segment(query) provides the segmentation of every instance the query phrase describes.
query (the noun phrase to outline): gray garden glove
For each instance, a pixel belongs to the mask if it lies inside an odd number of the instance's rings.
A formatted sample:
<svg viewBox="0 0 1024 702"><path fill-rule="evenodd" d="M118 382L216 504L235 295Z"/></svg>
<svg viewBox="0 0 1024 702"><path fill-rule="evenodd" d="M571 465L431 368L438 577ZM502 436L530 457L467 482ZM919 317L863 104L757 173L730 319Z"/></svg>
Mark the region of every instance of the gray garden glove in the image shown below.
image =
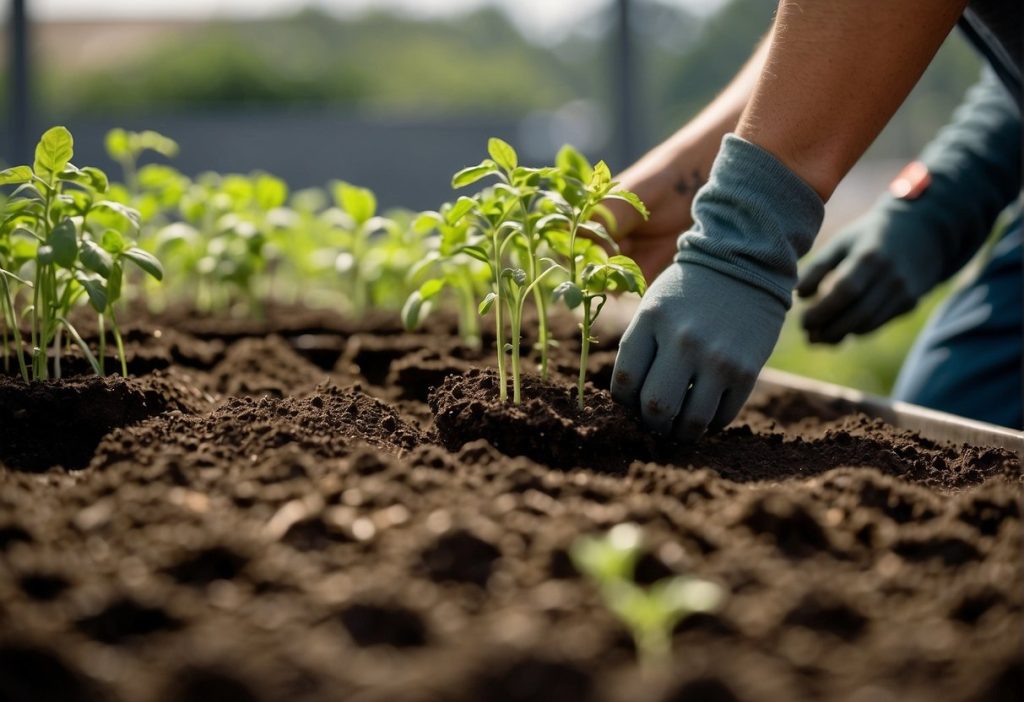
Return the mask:
<svg viewBox="0 0 1024 702"><path fill-rule="evenodd" d="M923 152L916 168L928 177L916 179L920 188L909 187L913 194L885 194L867 214L825 244L803 271L796 290L802 297L810 297L822 290L820 297L806 311L802 320L811 341L837 343L847 335L867 333L914 307L920 297L961 268L984 243L999 213L1015 198L1020 186L1021 119L1009 94L990 71L986 71L952 121Z"/></svg>
<svg viewBox="0 0 1024 702"><path fill-rule="evenodd" d="M819 195L770 153L736 136L726 134L707 183L693 202L694 228L680 236L675 261L651 284L620 344L611 388L614 399L639 411L647 427L682 441L694 441L710 428L719 429L733 420L752 389L757 375L775 346L796 278L796 261L810 246L823 218L823 205Z"/></svg>
<svg viewBox="0 0 1024 702"><path fill-rule="evenodd" d="M838 343L848 334L863 334L874 330L894 317L912 309L919 298L941 280L942 267L938 256L932 251L936 234L927 221L907 213L897 214L882 206L878 206L856 221L827 242L803 271L796 289L801 298L817 294L825 275L834 272L828 286L822 286L822 295L805 311L802 321L811 342Z"/></svg>

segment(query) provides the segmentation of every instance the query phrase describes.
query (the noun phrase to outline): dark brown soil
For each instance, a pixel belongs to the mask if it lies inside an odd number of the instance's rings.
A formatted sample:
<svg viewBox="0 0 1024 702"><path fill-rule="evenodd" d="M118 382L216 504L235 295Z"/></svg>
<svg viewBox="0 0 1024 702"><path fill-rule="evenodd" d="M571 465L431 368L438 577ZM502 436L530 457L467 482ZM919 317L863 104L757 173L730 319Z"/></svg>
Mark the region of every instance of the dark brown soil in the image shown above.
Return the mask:
<svg viewBox="0 0 1024 702"><path fill-rule="evenodd" d="M129 325L132 370L165 358L162 368L128 380L82 378L27 387L18 380L0 381L0 700L119 702L442 701L746 702L784 700L997 702L1022 699L1024 652L1020 459L1001 450L927 442L833 403L823 407L795 394L755 396L733 426L691 448L653 441L604 394L614 356L608 348L594 355L587 409L579 415L568 376L546 385L528 377L520 409L499 405L489 357L459 346L442 319L420 336L403 337L393 319L352 326L329 314L272 309L264 322L209 320L178 313ZM642 524L650 546L636 573L642 583L676 573L695 573L719 582L730 594L722 610L685 619L675 632L672 666L640 670L628 635L602 605L595 587L575 573L567 554L575 539L625 521ZM554 366L571 373L573 347L567 343Z"/></svg>

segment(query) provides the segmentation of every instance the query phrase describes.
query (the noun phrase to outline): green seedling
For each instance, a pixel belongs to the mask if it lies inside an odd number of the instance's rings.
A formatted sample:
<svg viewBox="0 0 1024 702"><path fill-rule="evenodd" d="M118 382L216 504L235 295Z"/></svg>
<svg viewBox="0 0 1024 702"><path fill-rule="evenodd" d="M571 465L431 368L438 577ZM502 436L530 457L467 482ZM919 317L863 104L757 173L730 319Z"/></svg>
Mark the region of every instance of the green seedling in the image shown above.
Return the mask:
<svg viewBox="0 0 1024 702"><path fill-rule="evenodd" d="M179 201L182 222L174 222L157 232L152 245L178 274L182 284L191 286L195 306L202 311L225 313L239 305L252 315L261 316L264 302L269 295L268 271L272 268L274 251L268 244L277 226L279 211L287 201L288 189L284 182L269 174L257 172L250 175L206 173L193 181Z"/></svg>
<svg viewBox="0 0 1024 702"><path fill-rule="evenodd" d="M141 223L137 238L139 247L158 256L164 256L161 247L166 241L160 236L166 227L177 221L181 200L191 185L190 179L171 166L161 163L150 163L139 167L138 162L143 155L149 152L168 158L176 157L179 145L171 139L153 131L132 132L118 128L107 132L105 143L108 156L120 165L122 172L122 182L111 182L107 194L108 199L122 203L139 211ZM166 298L173 290L150 277L143 277L141 288L126 287L123 293L126 297L138 291L150 309L157 310L166 305ZM187 276L175 273L170 277L177 281L189 280Z"/></svg>
<svg viewBox="0 0 1024 702"><path fill-rule="evenodd" d="M0 172L0 185L18 186L5 204L0 222L0 290L6 330L4 346L7 350L8 332L13 336L16 356L24 380L50 378L47 350L52 348L54 377L60 378L63 336L65 332L79 347L98 375L104 373L102 362L105 352L105 321L110 319L124 375L127 371L123 345L113 308L123 291L125 266L130 264L159 280L164 274L159 260L135 245L131 236L139 230L140 216L137 210L105 197L109 186L107 176L98 168L73 166L73 137L65 127L55 127L45 132L37 146L33 165L10 168ZM98 360L69 319L70 311L84 297L98 315L100 356ZM23 360L20 323L28 318L30 329L31 373Z"/></svg>
<svg viewBox="0 0 1024 702"><path fill-rule="evenodd" d="M676 576L662 579L647 587L637 584L634 579L635 568L644 552L644 537L640 527L630 522L615 526L602 537L580 537L572 546L570 554L576 569L596 583L605 605L630 631L640 659L645 666L658 666L669 662L671 654L672 632L678 623L694 613L714 611L720 607L725 598L724 589L712 582L692 576Z"/></svg>
<svg viewBox="0 0 1024 702"><path fill-rule="evenodd" d="M415 330L430 311L432 303L447 289L453 291L457 302L460 336L469 348L478 349L482 346L477 299L487 294L490 266L460 251L460 247L467 245L470 239L471 222L451 204L445 204L440 210L421 213L412 224L414 231L430 236L427 253L409 271L408 281L416 287L409 295L402 310L402 319L407 330ZM459 207L472 207L470 203L463 202Z"/></svg>
<svg viewBox="0 0 1024 702"><path fill-rule="evenodd" d="M130 195L135 196L140 190L140 174L138 170L138 161L145 152L150 151L171 159L178 154L179 148L175 141L154 131L148 130L140 132L128 131L117 127L107 133L105 142L106 150L111 159L118 163L122 169L125 187Z"/></svg>
<svg viewBox="0 0 1024 702"><path fill-rule="evenodd" d="M340 181L333 184L332 190L336 206L323 214L331 226L333 247L337 252L334 261L335 274L347 282L349 312L359 319L372 307L394 307L402 304L405 298L407 273L425 252L419 242L420 235L394 217L379 216L376 196L371 190ZM403 220L409 217L399 215Z"/></svg>
<svg viewBox="0 0 1024 702"><path fill-rule="evenodd" d="M510 353L514 404L521 403L521 339L523 310L527 299L532 296L537 304L542 375L546 375L549 346L547 313L542 284L552 273L565 269L554 260L541 255L540 206L544 198L543 184L556 173L554 168L532 168L520 166L515 150L503 140L492 138L488 144L489 157L477 165L458 171L451 184L457 189L469 186L487 177L495 177L499 182L471 197L460 198L452 208L458 215L474 217L476 229L482 234L459 250L489 265L491 275L491 289L478 306L481 314L494 310L498 356L499 394L502 401L507 399L507 373L504 354ZM506 312L509 318L510 334L506 345L504 320Z"/></svg>
<svg viewBox="0 0 1024 702"><path fill-rule="evenodd" d="M583 411L585 404L584 393L590 345L597 341L592 335L592 327L611 293L633 293L642 296L646 290L646 282L639 266L631 259L618 253L618 245L604 225L594 219L596 215L609 223L614 220L603 203L610 198L627 202L646 219L650 213L635 194L618 188L603 160L592 167L581 154L567 146L560 151L557 161L560 177L555 191L547 194L556 211L545 216L539 223L553 249L568 259L568 279L556 287L553 293L555 299L562 299L570 309L582 308L580 362L577 393L578 408ZM616 253L609 257L605 247Z"/></svg>

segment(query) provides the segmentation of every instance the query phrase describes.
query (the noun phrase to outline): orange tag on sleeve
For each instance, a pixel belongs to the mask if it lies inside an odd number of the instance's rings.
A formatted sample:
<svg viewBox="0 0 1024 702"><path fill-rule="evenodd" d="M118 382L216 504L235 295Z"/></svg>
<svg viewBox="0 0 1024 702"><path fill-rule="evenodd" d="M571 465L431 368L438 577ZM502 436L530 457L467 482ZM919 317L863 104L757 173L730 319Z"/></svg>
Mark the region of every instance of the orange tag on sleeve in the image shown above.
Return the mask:
<svg viewBox="0 0 1024 702"><path fill-rule="evenodd" d="M921 161L915 161L906 165L897 176L889 185L889 191L895 198L907 200L915 200L923 194L931 183L931 176L927 167Z"/></svg>

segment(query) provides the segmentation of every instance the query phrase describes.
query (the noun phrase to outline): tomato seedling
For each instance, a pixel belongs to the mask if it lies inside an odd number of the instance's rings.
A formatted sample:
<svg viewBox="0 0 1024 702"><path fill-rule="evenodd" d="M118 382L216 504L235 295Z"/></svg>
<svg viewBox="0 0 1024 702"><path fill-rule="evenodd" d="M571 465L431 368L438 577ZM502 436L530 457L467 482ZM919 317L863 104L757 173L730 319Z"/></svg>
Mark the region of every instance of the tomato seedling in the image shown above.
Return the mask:
<svg viewBox="0 0 1024 702"><path fill-rule="evenodd" d="M597 341L592 334L592 327L611 293L633 293L642 296L646 290L646 282L639 266L631 259L618 253L618 245L604 225L594 219L595 215L611 223L614 219L603 203L610 198L628 202L645 220L650 214L635 193L618 189L606 164L602 161L591 167L586 158L567 145L560 152L556 160L559 176L554 191L547 195L556 210L542 219L540 225L552 247L568 260L569 278L556 287L553 293L555 299L562 299L570 309L582 308L580 363L577 388L577 400L580 411L585 407L584 393L590 345ZM616 253L609 257L602 243Z"/></svg>

